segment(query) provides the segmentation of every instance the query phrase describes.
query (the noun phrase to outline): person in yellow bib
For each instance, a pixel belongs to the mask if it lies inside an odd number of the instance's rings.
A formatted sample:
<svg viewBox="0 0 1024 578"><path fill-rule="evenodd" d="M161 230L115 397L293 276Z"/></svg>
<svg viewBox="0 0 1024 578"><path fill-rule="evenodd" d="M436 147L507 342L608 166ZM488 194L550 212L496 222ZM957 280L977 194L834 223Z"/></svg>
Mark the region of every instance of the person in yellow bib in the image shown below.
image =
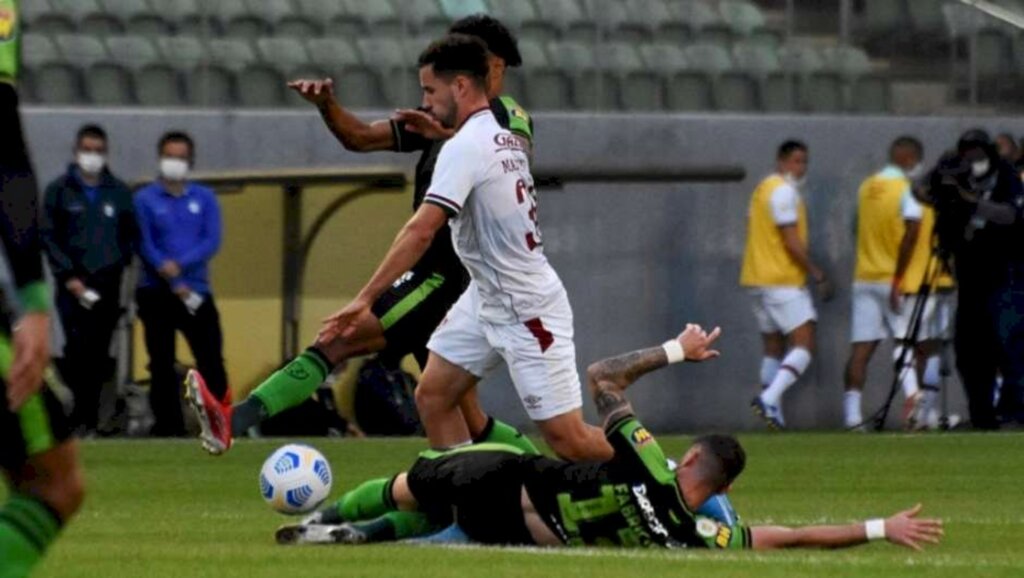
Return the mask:
<svg viewBox="0 0 1024 578"><path fill-rule="evenodd" d="M777 172L764 179L753 193L749 208L747 238L740 283L749 292L763 341L764 350L760 374L762 391L751 403L752 410L764 420L770 429L783 429L785 424L781 408L782 395L799 379L811 363L815 336L816 311L806 283L808 275L813 279L821 295L827 299L832 295L831 285L822 269L813 262L808 251L807 237L808 231L806 211L800 192L806 177L809 156L806 144L792 139L781 144L777 152Z"/></svg>
<svg viewBox="0 0 1024 578"><path fill-rule="evenodd" d="M912 351L914 344L908 341L913 300L904 298L903 280L919 239L923 208L911 192L911 179L920 175L923 147L917 139L902 135L890 145L888 166L869 177L862 184L858 192L856 260L852 297L851 334L852 347L845 374L844 419L847 428L864 429L861 402L868 364L882 339L891 338L897 341L893 351L897 375L905 397L903 419L908 426L913 425L918 405L922 397Z"/></svg>

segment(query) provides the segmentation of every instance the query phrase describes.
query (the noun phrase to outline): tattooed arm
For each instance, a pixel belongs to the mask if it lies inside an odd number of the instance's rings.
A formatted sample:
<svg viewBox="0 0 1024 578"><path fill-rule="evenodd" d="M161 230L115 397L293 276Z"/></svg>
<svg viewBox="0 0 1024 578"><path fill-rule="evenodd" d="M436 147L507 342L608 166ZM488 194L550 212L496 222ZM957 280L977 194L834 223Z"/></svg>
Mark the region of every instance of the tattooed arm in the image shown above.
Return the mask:
<svg viewBox="0 0 1024 578"><path fill-rule="evenodd" d="M636 351L599 361L589 366L587 373L589 390L605 427L633 414L633 409L624 394L625 390L643 375L669 364L668 356L663 345ZM721 334L720 328L716 328L709 334L698 325L688 324L686 328L676 339L682 347L687 361L700 362L718 357L720 352L710 348Z"/></svg>

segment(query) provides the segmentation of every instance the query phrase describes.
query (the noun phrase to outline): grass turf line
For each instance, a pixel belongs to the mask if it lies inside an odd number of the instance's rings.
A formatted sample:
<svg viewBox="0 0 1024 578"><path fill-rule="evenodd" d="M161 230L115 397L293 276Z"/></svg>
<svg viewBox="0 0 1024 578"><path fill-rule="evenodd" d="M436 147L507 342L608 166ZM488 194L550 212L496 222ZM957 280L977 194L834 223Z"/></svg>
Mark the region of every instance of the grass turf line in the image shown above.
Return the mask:
<svg viewBox="0 0 1024 578"><path fill-rule="evenodd" d="M210 458L192 441L95 441L81 445L89 483L87 505L60 539L37 574L41 577L159 577L402 576L431 577L708 576L719 578L747 576L909 577L1022 576L1024 553L1017 544L1024 533L1023 435L998 434L894 435L790 434L741 436L748 453L748 469L734 487L732 500L746 523L838 523L885 515L922 501L926 513L946 519L946 542L921 554L879 543L840 552L807 551L719 553L683 551L457 548L394 545L365 547L278 547L273 543L272 530L289 519L270 511L258 494L257 472L263 460L285 440L241 441L224 457ZM307 440L327 455L335 474L335 495L370 477L389 475L409 465L424 444L419 439L338 440ZM659 437L670 456L683 453L687 437Z"/></svg>

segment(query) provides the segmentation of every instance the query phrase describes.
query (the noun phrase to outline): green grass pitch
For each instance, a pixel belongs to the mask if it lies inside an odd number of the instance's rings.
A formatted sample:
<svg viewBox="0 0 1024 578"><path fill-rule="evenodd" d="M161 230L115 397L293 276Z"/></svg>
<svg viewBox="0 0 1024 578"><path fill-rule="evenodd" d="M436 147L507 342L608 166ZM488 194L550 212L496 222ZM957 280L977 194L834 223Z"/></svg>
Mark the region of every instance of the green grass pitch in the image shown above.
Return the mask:
<svg viewBox="0 0 1024 578"><path fill-rule="evenodd" d="M748 452L748 468L734 488L732 500L746 522L791 524L844 522L885 515L921 500L927 513L946 521L946 542L921 554L880 543L845 551L740 552L736 553L603 550L545 550L406 546L342 547L280 547L273 544L272 531L287 519L265 507L258 493L257 471L264 458L285 440L242 441L226 457L209 458L191 441L97 441L82 444L89 484L87 505L48 556L37 575L45 577L347 577L603 577L789 577L1024 576L1024 436L1009 434L887 435L788 434L742 436ZM310 441L328 456L335 472L335 496L363 479L390 474L407 466L424 444L422 440L320 440ZM672 456L682 453L686 437L662 437L662 444Z"/></svg>

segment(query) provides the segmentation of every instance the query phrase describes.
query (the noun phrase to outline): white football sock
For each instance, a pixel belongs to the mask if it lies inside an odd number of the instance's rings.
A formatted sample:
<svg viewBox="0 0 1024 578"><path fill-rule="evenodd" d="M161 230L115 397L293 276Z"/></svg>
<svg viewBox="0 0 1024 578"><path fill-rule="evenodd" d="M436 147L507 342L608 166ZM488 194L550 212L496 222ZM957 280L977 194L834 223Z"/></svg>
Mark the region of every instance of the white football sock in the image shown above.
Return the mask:
<svg viewBox="0 0 1024 578"><path fill-rule="evenodd" d="M772 357L764 356L762 359L760 373L760 381L762 389L766 388L771 384L779 370L781 363L779 359Z"/></svg>
<svg viewBox="0 0 1024 578"><path fill-rule="evenodd" d="M782 396L799 378L806 370L812 359L811 353L807 349L800 347L794 347L782 360L781 365L770 385L761 393L761 398L764 403L774 406L779 406Z"/></svg>
<svg viewBox="0 0 1024 578"><path fill-rule="evenodd" d="M905 398L909 398L918 393L919 389L917 372L915 367L913 351L909 351L904 355L902 364L896 368ZM897 345L893 351L893 355L894 361L898 361L906 348L906 345Z"/></svg>
<svg viewBox="0 0 1024 578"><path fill-rule="evenodd" d="M851 428L862 424L863 420L861 404L862 392L858 390L846 390L844 397L844 406L845 426Z"/></svg>
<svg viewBox="0 0 1024 578"><path fill-rule="evenodd" d="M939 355L931 355L926 361L922 379L923 385L929 386L938 387L941 379L941 359Z"/></svg>

